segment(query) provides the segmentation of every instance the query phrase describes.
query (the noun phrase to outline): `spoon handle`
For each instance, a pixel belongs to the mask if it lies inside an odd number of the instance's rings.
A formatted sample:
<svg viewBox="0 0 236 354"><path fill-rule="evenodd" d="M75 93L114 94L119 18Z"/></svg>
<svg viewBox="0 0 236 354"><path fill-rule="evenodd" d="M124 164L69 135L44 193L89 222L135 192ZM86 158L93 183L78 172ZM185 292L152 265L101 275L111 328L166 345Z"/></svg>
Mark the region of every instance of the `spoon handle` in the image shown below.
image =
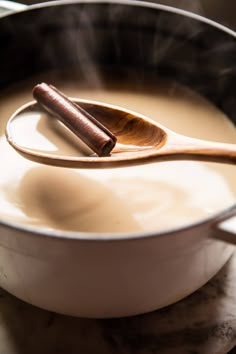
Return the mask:
<svg viewBox="0 0 236 354"><path fill-rule="evenodd" d="M236 164L236 144L221 143L217 142L213 142L192 138L187 137L175 134L168 136L168 141L166 145L158 151L156 156L161 155L166 155L166 160L172 159L173 160L194 160L211 162L232 164Z"/></svg>

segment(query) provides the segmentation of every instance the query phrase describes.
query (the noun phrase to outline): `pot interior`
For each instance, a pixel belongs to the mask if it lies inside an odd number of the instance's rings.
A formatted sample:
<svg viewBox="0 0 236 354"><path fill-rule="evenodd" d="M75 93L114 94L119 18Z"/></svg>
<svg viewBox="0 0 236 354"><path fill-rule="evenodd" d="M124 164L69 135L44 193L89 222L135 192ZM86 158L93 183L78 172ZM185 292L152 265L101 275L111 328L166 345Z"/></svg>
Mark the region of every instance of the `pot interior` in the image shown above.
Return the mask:
<svg viewBox="0 0 236 354"><path fill-rule="evenodd" d="M13 82L27 78L38 73L52 69L57 70L68 68L75 68L81 79L94 86L98 75L101 84L104 73L104 67L112 70L112 76L121 75L121 69L125 79L130 68L134 74L133 80L141 87L147 76L171 78L192 88L208 98L219 107L235 122L236 114L234 95L236 83L236 71L235 66L236 52L235 37L224 30L179 13L171 12L154 6L119 3L75 3L73 4L57 4L53 6L38 8L6 17L0 20L0 39L1 47L0 66L1 70L0 79L0 88L4 88Z"/></svg>

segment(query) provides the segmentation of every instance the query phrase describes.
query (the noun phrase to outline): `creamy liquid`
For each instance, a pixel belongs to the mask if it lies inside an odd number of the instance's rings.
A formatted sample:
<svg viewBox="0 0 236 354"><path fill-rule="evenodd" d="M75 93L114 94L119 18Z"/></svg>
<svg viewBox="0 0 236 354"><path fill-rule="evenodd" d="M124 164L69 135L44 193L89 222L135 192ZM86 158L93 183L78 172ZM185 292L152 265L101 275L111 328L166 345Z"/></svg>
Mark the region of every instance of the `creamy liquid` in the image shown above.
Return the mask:
<svg viewBox="0 0 236 354"><path fill-rule="evenodd" d="M94 232L111 232L160 231L186 225L205 218L230 206L235 202L236 187L234 166L185 161L173 162L165 162L135 167L99 170L75 170L46 166L31 162L23 158L9 146L4 135L5 125L11 114L24 103L32 100L30 83L22 83L22 85L9 89L0 96L0 162L1 166L0 181L0 220L12 221L16 223L33 225L42 228L73 231ZM70 96L100 101L124 107L145 115L181 134L214 141L236 143L236 130L227 117L210 103L192 91L177 85L161 84L158 90L145 92L120 89L119 85L113 88L94 90L79 87L77 83L69 81L62 83L53 83ZM57 133L49 130L47 124L40 123L35 136L30 141L43 141L49 150L54 150L58 153L75 154L77 150L74 146L61 139Z"/></svg>

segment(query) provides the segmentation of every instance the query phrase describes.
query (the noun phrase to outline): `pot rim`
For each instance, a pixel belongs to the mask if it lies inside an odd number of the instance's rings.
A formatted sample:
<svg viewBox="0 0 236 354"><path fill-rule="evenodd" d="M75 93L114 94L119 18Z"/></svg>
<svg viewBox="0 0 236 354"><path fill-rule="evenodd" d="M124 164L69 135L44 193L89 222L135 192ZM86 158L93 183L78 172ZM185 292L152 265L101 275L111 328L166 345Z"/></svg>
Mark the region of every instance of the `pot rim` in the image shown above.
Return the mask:
<svg viewBox="0 0 236 354"><path fill-rule="evenodd" d="M158 232L154 231L145 232L112 232L102 233L73 231L57 230L35 227L31 225L25 225L0 219L0 227L7 228L26 233L53 239L77 241L96 241L111 242L149 238L176 235L183 232L187 232L191 229L201 227L208 224L214 224L218 220L222 220L225 216L234 214L236 210L236 202L234 204L223 210L208 217L182 227L178 227ZM203 22L236 38L236 32L227 27L212 20L191 12L170 6L137 0L59 0L54 1L49 1L45 3L41 3L28 6L20 11L8 13L0 19L0 21L6 17L11 16L16 16L20 13L55 6L64 6L76 4L93 4L97 5L102 4L116 4L127 5L137 7L143 7L150 8L189 17L198 21Z"/></svg>
<svg viewBox="0 0 236 354"><path fill-rule="evenodd" d="M31 5L28 5L23 9L6 14L3 18L5 17L17 15L19 13L31 11L37 9L58 6L64 6L76 4L93 4L97 5L102 4L114 4L127 5L137 7L142 7L151 8L168 12L188 17L210 25L236 37L236 32L228 27L215 21L201 15L185 10L177 8L173 6L164 5L147 1L141 0L55 0L53 1L48 1L43 3L39 3Z"/></svg>

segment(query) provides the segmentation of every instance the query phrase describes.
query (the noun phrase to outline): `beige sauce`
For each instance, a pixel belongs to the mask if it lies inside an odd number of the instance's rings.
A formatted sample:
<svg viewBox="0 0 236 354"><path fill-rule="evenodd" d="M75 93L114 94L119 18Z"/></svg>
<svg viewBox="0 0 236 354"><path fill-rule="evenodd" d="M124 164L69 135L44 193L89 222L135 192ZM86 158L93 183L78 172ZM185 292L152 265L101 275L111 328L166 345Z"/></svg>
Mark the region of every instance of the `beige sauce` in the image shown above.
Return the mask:
<svg viewBox="0 0 236 354"><path fill-rule="evenodd" d="M32 100L30 83L26 83L5 92L0 99L0 162L1 166L0 181L0 219L37 226L41 228L91 232L125 232L163 230L185 225L207 217L235 203L236 190L235 167L231 166L196 162L168 162L129 168L98 170L74 170L45 166L28 161L16 153L5 140L4 131L7 120L17 108L28 101ZM122 93L120 87L96 90L83 88L72 82L52 83L70 96L92 99L121 106L143 114L180 133L194 137L232 143L236 143L236 130L228 119L218 110L203 98L185 88L170 85L160 86L159 90L146 92L128 90ZM41 121L37 126L37 133L31 141L43 142L46 149L61 153L76 154L78 149L60 138L60 134L48 129L48 123ZM31 136L28 129L26 135Z"/></svg>

